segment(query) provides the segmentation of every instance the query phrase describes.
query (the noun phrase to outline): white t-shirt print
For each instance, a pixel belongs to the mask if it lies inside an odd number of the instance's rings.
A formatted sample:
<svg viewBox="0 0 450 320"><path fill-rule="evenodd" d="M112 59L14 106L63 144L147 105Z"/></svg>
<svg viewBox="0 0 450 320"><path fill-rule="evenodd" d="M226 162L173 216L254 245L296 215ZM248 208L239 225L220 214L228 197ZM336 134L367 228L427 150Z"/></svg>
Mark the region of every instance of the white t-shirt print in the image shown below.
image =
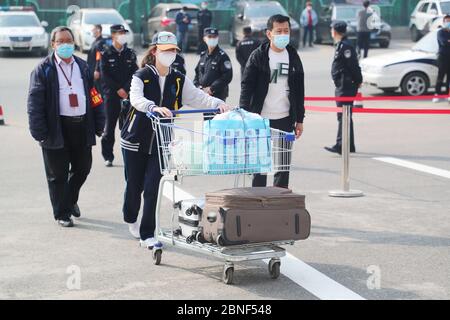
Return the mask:
<svg viewBox="0 0 450 320"><path fill-rule="evenodd" d="M261 114L262 117L274 120L285 118L289 116L290 104L288 96L289 92L288 78L289 74L289 55L286 49L279 53L269 49L269 63L271 74L268 91Z"/></svg>

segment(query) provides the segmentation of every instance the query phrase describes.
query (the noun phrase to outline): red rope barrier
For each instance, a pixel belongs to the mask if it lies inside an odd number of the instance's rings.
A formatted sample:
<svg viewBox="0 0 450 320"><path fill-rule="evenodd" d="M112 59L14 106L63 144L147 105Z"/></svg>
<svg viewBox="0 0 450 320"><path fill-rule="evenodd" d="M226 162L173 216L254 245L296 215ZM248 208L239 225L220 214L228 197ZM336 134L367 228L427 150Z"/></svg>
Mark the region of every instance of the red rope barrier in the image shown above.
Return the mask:
<svg viewBox="0 0 450 320"><path fill-rule="evenodd" d="M364 101L409 101L430 100L435 98L442 99L446 99L450 98L450 95L425 95L420 96L393 96L371 97L365 97L361 96L349 97L305 97L305 101L333 101L341 102Z"/></svg>
<svg viewBox="0 0 450 320"><path fill-rule="evenodd" d="M368 108L353 108L352 111L354 113L361 113L382 114L450 114L450 109L398 109ZM326 112L341 113L343 108L331 107L324 107L310 106L306 106L304 110L319 112Z"/></svg>

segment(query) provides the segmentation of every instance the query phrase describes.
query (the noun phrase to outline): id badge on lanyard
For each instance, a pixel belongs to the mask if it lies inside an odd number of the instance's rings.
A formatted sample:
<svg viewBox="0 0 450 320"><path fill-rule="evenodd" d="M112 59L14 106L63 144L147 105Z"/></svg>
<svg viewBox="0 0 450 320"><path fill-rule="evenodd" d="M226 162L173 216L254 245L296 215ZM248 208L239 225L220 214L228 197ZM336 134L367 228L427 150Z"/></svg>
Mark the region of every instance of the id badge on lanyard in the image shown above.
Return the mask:
<svg viewBox="0 0 450 320"><path fill-rule="evenodd" d="M73 93L70 93L68 97L69 99L69 103L70 107L75 108L79 107L78 97L77 94ZM58 64L69 86L71 91L72 91L72 84L73 68L73 64L75 63L74 61L71 65L71 70L70 81L69 79L61 66Z"/></svg>

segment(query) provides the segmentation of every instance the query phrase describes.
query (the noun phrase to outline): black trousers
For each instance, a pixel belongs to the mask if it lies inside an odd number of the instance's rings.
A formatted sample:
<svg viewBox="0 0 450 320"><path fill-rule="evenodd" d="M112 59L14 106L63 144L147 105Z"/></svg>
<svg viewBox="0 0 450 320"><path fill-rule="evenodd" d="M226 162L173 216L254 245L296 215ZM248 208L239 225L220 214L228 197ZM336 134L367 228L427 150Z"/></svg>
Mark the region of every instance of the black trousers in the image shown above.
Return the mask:
<svg viewBox="0 0 450 320"><path fill-rule="evenodd" d="M309 36L309 44L311 47L313 43L314 33L314 26L306 26L304 27L303 28L303 46L306 46L307 39Z"/></svg>
<svg viewBox="0 0 450 320"><path fill-rule="evenodd" d="M122 149L125 168L125 174L126 186L124 198L123 212L124 216L124 221L128 223L136 223L141 205L141 197L143 192L144 205L143 208L143 213L140 226L140 236L143 241L154 236L155 228L155 219L157 198L161 176L158 154L155 152L151 155L145 153L126 150Z"/></svg>
<svg viewBox="0 0 450 320"><path fill-rule="evenodd" d="M294 129L294 124L291 117L287 117L277 120L270 120L270 127L276 129L288 132L292 132ZM284 172L276 172L274 176L274 183L273 185L277 187L288 188L289 182L289 171ZM267 175L263 174L255 174L253 179L252 186L255 187L267 187ZM289 158L285 160L290 164L291 160L289 156Z"/></svg>
<svg viewBox="0 0 450 320"><path fill-rule="evenodd" d="M64 148L60 149L42 149L45 168L51 202L55 219L69 220L73 207L78 201L80 190L86 179L90 171L92 164L92 156L91 147L87 147L86 136L86 125L85 121L79 122L72 122L70 118L62 117L62 128L64 139Z"/></svg>
<svg viewBox="0 0 450 320"><path fill-rule="evenodd" d="M438 60L438 76L436 86L436 94L444 94L448 94L450 86L450 56L439 55ZM446 89L445 93L442 92L442 87L444 87L444 85ZM444 81L445 77L446 79L445 83Z"/></svg>
<svg viewBox="0 0 450 320"><path fill-rule="evenodd" d="M365 51L364 52L364 58L368 57L368 53L370 44L370 37L371 33L369 32L358 32L357 36L358 48L358 52L361 57L361 50Z"/></svg>
<svg viewBox="0 0 450 320"><path fill-rule="evenodd" d="M113 152L115 140L115 130L121 110L121 100L119 96L115 93L110 95L105 95L105 111L106 119L104 132L101 140L102 150L102 154L105 160L114 161L114 156Z"/></svg>
<svg viewBox="0 0 450 320"><path fill-rule="evenodd" d="M337 113L338 129L335 147L339 150L343 149L342 148L342 113ZM344 90L345 91L336 90L336 97L353 97L357 95L358 90L357 86L353 88ZM354 129L352 115L352 108L350 111L350 151L354 152L356 150L355 147ZM337 107L341 107L344 105L349 105L353 107L354 101L348 102L340 102L336 102Z"/></svg>

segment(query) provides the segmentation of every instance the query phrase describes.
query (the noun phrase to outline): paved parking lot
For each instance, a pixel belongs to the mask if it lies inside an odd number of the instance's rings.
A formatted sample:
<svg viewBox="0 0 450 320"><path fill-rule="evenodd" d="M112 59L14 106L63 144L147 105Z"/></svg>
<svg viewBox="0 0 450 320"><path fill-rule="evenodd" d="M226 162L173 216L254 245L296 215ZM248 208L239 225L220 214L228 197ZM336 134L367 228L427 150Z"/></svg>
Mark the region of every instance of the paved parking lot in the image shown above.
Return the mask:
<svg viewBox="0 0 450 320"><path fill-rule="evenodd" d="M94 149L94 164L79 203L83 214L73 229L61 229L53 222L40 149L29 135L26 108L29 73L40 59L27 57L1 57L0 62L0 103L4 108L7 126L0 127L0 299L119 299L340 299L450 299L450 140L448 115L354 115L357 152L351 159L351 183L353 188L364 191L366 197L351 199L328 198L328 190L339 188L341 160L323 150L324 146L333 144L336 132L336 114L307 112L304 137L295 145L291 183L292 190L307 195L307 206L312 216L312 231L310 239L288 247L288 257L282 261L282 276L277 280L270 280L265 262L253 262L238 265L235 272L235 285L227 286L221 282L222 262L205 256L166 246L161 266L154 266L151 255L130 238L121 214L124 184L122 159L119 155L113 168L104 168L99 146ZM333 51L332 46L318 46L300 52L306 75L306 94L310 96L330 96L334 93L330 77L330 68ZM232 177L187 178L179 188L194 196L201 196L204 192L232 186ZM372 102L365 106L390 107L450 108L446 102L435 106L427 101L414 102ZM226 48L234 63L235 76L230 91L229 104L237 105L239 97L239 70L232 48ZM411 43L403 40L393 43L389 50L375 49L369 53L374 55L410 47ZM192 77L197 58L193 53L187 56L188 75ZM169 201L164 201L165 224L169 223ZM364 88L364 94L382 94L374 88ZM78 289L72 281L79 273L81 281ZM408 161L413 164L406 168L400 160ZM423 173L421 165L433 168ZM327 106L331 103L314 103Z"/></svg>

